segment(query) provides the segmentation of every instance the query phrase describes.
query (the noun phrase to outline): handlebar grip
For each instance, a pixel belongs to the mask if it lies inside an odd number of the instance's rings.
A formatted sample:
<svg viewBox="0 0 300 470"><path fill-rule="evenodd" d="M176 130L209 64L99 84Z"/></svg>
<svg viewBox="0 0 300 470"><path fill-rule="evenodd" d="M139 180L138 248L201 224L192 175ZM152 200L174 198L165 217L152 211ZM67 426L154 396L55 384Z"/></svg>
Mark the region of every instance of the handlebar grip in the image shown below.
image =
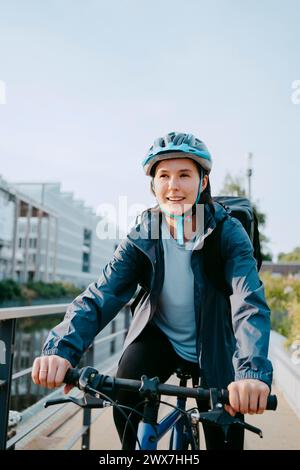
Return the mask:
<svg viewBox="0 0 300 470"><path fill-rule="evenodd" d="M275 395L269 395L267 402L267 410L276 410L277 408L278 401L277 400L277 396Z"/></svg>
<svg viewBox="0 0 300 470"><path fill-rule="evenodd" d="M67 371L63 381L67 384L78 386L78 383L80 375L80 371L79 369L71 368L67 370Z"/></svg>
<svg viewBox="0 0 300 470"><path fill-rule="evenodd" d="M276 395L269 395L267 401L267 405L266 409L269 410L276 410L277 408L277 403L278 403ZM221 393L222 399L221 401L226 403L229 404L229 392L227 389L223 389Z"/></svg>

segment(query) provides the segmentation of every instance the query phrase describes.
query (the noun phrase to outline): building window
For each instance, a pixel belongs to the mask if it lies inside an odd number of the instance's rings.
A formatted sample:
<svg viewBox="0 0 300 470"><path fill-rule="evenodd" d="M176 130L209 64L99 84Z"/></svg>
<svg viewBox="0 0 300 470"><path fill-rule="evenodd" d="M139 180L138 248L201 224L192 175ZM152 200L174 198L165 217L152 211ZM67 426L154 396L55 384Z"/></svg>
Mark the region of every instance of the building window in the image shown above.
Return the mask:
<svg viewBox="0 0 300 470"><path fill-rule="evenodd" d="M83 244L88 247L91 247L92 231L88 229L85 228L84 230L84 234L83 235L84 239Z"/></svg>
<svg viewBox="0 0 300 470"><path fill-rule="evenodd" d="M92 231L88 229L84 228L83 235L83 243L82 264L82 271L85 272L90 272L90 255L91 249L92 235Z"/></svg>
<svg viewBox="0 0 300 470"><path fill-rule="evenodd" d="M37 239L35 238L30 238L29 241L29 247L32 248L36 248L37 246Z"/></svg>
<svg viewBox="0 0 300 470"><path fill-rule="evenodd" d="M28 261L29 265L35 265L36 261L36 254L30 254L28 257Z"/></svg>
<svg viewBox="0 0 300 470"><path fill-rule="evenodd" d="M82 264L82 271L85 272L90 272L90 253L83 253Z"/></svg>

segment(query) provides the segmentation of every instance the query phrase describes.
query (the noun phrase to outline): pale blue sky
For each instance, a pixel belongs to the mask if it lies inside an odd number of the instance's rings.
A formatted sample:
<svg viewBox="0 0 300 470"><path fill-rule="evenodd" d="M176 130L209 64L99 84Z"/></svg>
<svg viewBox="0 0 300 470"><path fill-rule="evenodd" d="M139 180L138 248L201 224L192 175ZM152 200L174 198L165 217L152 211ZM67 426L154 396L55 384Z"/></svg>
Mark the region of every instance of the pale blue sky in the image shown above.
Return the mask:
<svg viewBox="0 0 300 470"><path fill-rule="evenodd" d="M210 2L199 0L122 0L116 1L80 0L0 0L0 79L6 83L6 105L0 105L0 174L9 181L62 181L62 187L95 208L102 203L117 203L119 195L128 195L129 203L153 204L147 179L143 174L140 163L154 138L173 130L194 133L206 143L215 159L211 179L214 195L221 189L225 174L244 175L247 167L247 152L254 153L253 195L268 218L266 233L271 239L270 248L275 255L280 251L288 251L300 244L300 219L298 205L300 194L300 105L291 103L292 81L300 79L300 4L298 0L215 0Z"/></svg>

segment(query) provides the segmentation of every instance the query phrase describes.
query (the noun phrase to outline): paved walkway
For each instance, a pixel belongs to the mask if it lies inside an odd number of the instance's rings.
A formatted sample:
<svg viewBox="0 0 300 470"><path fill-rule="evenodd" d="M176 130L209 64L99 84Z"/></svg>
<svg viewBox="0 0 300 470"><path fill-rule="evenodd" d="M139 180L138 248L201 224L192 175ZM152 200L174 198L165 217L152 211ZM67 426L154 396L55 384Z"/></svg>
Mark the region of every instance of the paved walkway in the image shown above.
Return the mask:
<svg viewBox="0 0 300 470"><path fill-rule="evenodd" d="M261 439L256 435L246 431L245 436L245 448L250 450L300 450L300 420L287 403L283 395L277 387L273 385L272 389L272 393L276 394L278 398L278 406L276 411L270 411L266 412L262 415L247 415L246 421L263 430L263 439Z"/></svg>

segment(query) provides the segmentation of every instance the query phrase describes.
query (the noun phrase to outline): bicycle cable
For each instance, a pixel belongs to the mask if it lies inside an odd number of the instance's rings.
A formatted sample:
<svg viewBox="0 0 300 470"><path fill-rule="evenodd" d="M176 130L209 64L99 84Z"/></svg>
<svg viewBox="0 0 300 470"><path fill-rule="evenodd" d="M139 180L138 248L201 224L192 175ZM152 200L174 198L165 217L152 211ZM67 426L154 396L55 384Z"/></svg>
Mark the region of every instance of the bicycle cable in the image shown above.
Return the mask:
<svg viewBox="0 0 300 470"><path fill-rule="evenodd" d="M178 411L182 414L185 415L189 415L188 410L184 410L175 405L173 405L169 403L162 400L161 399L160 403L163 404L170 406L172 408L173 408Z"/></svg>
<svg viewBox="0 0 300 470"><path fill-rule="evenodd" d="M120 405L118 405L123 407L121 408L126 408L132 411L131 412L130 414L127 418L125 427L123 432L122 441L122 445L127 427L127 426L131 418L131 415L133 412L137 414L143 418L144 416L141 412L137 411L138 406L143 405L146 401L145 399L137 404L135 408L127 407L129 406ZM183 415L189 416L188 410L182 410L182 409L163 400L159 400L159 404L164 404L176 410L182 414ZM149 423L152 427L155 433L157 439L157 431L155 427L156 426L151 423ZM195 408L191 408L191 410L193 409Z"/></svg>
<svg viewBox="0 0 300 470"><path fill-rule="evenodd" d="M133 408L123 405L118 405L123 407L121 408L126 408L130 410L131 410L131 412L127 418L125 426L123 433L122 440L122 446L123 444L123 443L128 424L130 421L132 413L134 413L138 414L142 419L144 416L142 412L137 411L138 406L142 405L142 404L146 403L146 400L143 400L137 404L135 408ZM148 423L152 426L154 433L157 434L155 427L152 423ZM137 438L137 440L141 451L141 446L138 440Z"/></svg>
<svg viewBox="0 0 300 470"><path fill-rule="evenodd" d="M105 394L104 393L93 388L89 386L88 387L87 392L91 392L90 391L96 394L96 395L100 395L110 402L118 409L125 419L127 423L127 420L128 418L126 414L121 408L122 405L120 405L110 397ZM131 427L132 432L133 430L134 436L136 433L136 431L132 423L130 421L128 422ZM139 446L139 447L141 451L141 445L137 437L137 442Z"/></svg>

